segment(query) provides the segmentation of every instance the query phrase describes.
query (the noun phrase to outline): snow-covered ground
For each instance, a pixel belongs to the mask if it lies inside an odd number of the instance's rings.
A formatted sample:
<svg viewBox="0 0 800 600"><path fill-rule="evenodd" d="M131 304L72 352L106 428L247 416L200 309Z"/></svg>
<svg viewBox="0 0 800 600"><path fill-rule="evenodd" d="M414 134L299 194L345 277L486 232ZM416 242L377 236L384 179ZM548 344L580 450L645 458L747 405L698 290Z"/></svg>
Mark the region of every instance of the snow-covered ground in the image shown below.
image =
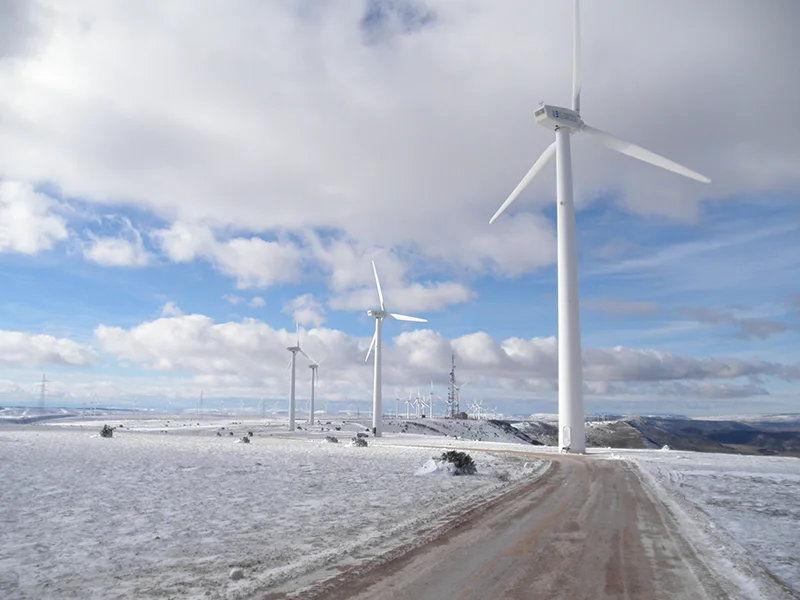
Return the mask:
<svg viewBox="0 0 800 600"><path fill-rule="evenodd" d="M440 450L410 445L456 445L456 438L390 434L378 441L370 437L368 448L348 447L349 438L366 428L359 423L337 424L342 430L286 433L285 425L221 420L156 419L151 417L125 420L77 420L54 424L0 426L0 503L0 588L4 600L27 598L135 598L154 597L241 598L265 587L370 548L377 552L421 537L420 530L429 529L457 513L543 471L547 463L517 454L498 454L502 448L526 449L518 445L469 443L495 452L473 452L478 469L477 476L452 477L420 468ZM111 439L98 436L102 423L119 426ZM233 580L228 576L235 566L244 569L244 579ZM251 443L236 442L249 431L254 431ZM323 441L330 434L340 437L339 444Z"/></svg>
<svg viewBox="0 0 800 600"><path fill-rule="evenodd" d="M711 559L718 572L739 584L742 589L752 589L752 597L759 598L758 583L746 568L747 564L758 560L784 584L800 595L800 459L788 457L769 457L659 450L593 450L589 453L634 461L644 473L645 478L673 508L678 515L685 534L701 553L707 550L706 559Z"/></svg>
<svg viewBox="0 0 800 600"><path fill-rule="evenodd" d="M368 430L369 420L335 421L289 433L285 421L242 421L235 417L195 417L120 414L23 424L0 423L0 589L2 598L135 598L160 596L182 598L244 598L271 585L344 560L356 561L400 544L424 540L424 534L458 513L542 472L547 463L518 452L551 453L555 448L523 445L515 435L485 422L427 419L386 421L384 439L368 438L369 448L348 447L349 438ZM800 459L669 451L590 449L589 459L624 459L638 463L645 480L669 504L687 536L714 570L756 598L763 597L757 571L746 566L758 560L787 585L800 594ZM469 449L478 466L477 477L449 477L422 466L443 448ZM119 426L110 440L98 436L102 423ZM233 581L229 576L233 567L243 568L245 578ZM236 442L250 430L254 435L250 444ZM324 442L327 435L338 436L340 444Z"/></svg>

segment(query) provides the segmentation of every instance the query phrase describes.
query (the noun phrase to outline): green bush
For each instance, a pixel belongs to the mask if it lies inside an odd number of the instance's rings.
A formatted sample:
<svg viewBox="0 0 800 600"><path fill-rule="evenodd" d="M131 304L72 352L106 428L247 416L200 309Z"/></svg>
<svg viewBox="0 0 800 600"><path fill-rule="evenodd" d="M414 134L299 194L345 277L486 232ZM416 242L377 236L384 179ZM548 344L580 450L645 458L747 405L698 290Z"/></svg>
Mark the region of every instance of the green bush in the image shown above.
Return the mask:
<svg viewBox="0 0 800 600"><path fill-rule="evenodd" d="M452 451L442 452L440 460L452 463L456 468L455 475L471 475L477 472L476 466L471 456L464 452L450 450Z"/></svg>

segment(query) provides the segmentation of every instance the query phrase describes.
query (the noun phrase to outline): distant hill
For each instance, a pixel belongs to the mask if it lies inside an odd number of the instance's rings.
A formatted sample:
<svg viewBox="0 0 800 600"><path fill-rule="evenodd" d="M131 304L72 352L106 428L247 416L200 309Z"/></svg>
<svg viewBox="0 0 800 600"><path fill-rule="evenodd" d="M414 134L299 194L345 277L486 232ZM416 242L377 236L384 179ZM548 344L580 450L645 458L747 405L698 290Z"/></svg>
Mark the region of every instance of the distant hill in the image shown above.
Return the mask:
<svg viewBox="0 0 800 600"><path fill-rule="evenodd" d="M645 439L658 446L668 445L674 449L713 452L761 455L800 456L800 414L793 419L783 416L773 421L766 417L760 419L730 420L671 419L660 417L636 417L628 421Z"/></svg>
<svg viewBox="0 0 800 600"><path fill-rule="evenodd" d="M660 448L666 445L675 450L761 455L794 456L800 457L800 414L718 419L692 419L684 417L660 416L643 416L599 422L586 423L587 447L629 448L633 449ZM550 446L555 446L558 442L557 417L516 422L512 425L530 437Z"/></svg>

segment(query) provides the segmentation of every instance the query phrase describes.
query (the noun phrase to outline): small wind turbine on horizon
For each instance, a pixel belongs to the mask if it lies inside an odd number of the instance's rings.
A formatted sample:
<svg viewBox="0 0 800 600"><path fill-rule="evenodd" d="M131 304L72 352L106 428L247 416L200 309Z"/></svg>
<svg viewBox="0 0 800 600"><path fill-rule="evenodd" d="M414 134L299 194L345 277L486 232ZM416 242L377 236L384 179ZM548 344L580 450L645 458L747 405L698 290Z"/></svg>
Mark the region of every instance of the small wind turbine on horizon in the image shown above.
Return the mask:
<svg viewBox="0 0 800 600"><path fill-rule="evenodd" d="M533 111L535 122L555 132L556 141L549 145L490 220L490 225L517 198L530 182L555 155L557 175L557 248L558 292L559 448L578 453L585 453L585 424L583 420L583 384L579 305L570 140L570 136L577 133L586 133L607 147L642 161L704 183L710 182L709 178L657 154L585 124L580 116L581 72L581 44L579 10L579 0L574 0L573 43L572 109L549 105L542 105Z"/></svg>
<svg viewBox="0 0 800 600"><path fill-rule="evenodd" d="M380 438L382 434L382 392L381 369L382 343L381 333L383 320L388 317L399 321L418 322L425 323L426 319L387 312L385 306L384 300L374 260L372 266L380 304L380 309L367 310L367 314L376 320L375 331L365 361L367 362L374 348L374 374L372 419L373 423L373 435Z"/></svg>

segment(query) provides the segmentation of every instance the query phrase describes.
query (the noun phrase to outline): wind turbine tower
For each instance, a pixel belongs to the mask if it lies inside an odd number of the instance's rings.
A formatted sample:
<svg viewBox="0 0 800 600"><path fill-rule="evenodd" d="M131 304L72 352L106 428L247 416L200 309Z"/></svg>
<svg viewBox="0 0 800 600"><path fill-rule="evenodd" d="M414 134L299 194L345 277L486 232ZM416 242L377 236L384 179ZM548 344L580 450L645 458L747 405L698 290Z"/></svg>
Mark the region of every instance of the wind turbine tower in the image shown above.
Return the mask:
<svg viewBox="0 0 800 600"><path fill-rule="evenodd" d="M581 43L579 9L579 0L574 0L572 101L571 108L543 105L535 109L533 115L536 123L555 133L555 141L549 145L490 220L490 224L517 198L530 182L555 155L557 180L557 250L558 288L559 448L576 453L585 453L585 431L583 397L583 384L577 267L570 139L573 134L586 133L606 147L642 161L704 183L710 182L709 178L659 155L584 123L580 114L581 74Z"/></svg>
<svg viewBox="0 0 800 600"><path fill-rule="evenodd" d="M294 431L296 427L295 424L295 415L296 399L295 395L296 389L296 357L299 352L313 363L314 361L301 349L299 339L299 326L296 320L296 345L285 348L293 354L287 367L291 366L290 402L289 405L289 431Z"/></svg>
<svg viewBox="0 0 800 600"><path fill-rule="evenodd" d="M308 366L311 370L311 388L310 401L309 418L309 422L312 426L314 424L315 406L314 407L315 399L315 390L317 379L317 370L320 364L313 362Z"/></svg>
<svg viewBox="0 0 800 600"><path fill-rule="evenodd" d="M387 312L374 260L372 262L373 271L380 304L380 309L367 310L367 314L376 320L375 331L365 361L366 362L374 350L373 411L372 409L373 433L374 437L382 437L382 392L381 369L382 347L382 321L388 317L399 321L418 322L427 323L426 319Z"/></svg>
<svg viewBox="0 0 800 600"><path fill-rule="evenodd" d="M46 374L43 374L42 380L40 386L40 391L39 408L43 409L45 406L46 394L47 390L46 386L50 381L46 378Z"/></svg>

